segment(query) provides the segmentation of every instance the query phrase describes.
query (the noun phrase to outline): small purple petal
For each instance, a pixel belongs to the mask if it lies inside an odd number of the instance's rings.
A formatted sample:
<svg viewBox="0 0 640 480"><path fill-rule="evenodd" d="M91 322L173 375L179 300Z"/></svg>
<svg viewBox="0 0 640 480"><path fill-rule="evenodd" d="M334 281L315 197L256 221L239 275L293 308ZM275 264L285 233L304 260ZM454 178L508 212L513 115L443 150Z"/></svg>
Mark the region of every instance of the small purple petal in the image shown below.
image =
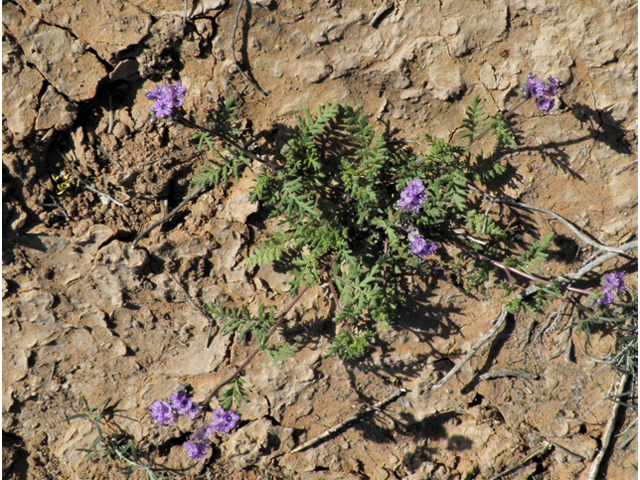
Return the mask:
<svg viewBox="0 0 640 480"><path fill-rule="evenodd" d="M555 104L555 99L553 98L541 97L543 98L539 98L536 102L537 108L540 111L548 112L553 109L553 108Z"/></svg>
<svg viewBox="0 0 640 480"><path fill-rule="evenodd" d="M207 442L193 442L189 441L184 444L187 451L188 456L193 459L201 459L205 457L208 452L210 444Z"/></svg>
<svg viewBox="0 0 640 480"><path fill-rule="evenodd" d="M422 258L424 258L435 253L438 247L434 242L428 242L423 238L419 234L418 229L414 227L409 231L408 238L409 242L411 251L415 254Z"/></svg>
<svg viewBox="0 0 640 480"><path fill-rule="evenodd" d="M223 409L215 409L212 414L212 422L210 426L211 429L219 432L228 433L236 427L240 419L240 415L233 411L232 410L226 411Z"/></svg>
<svg viewBox="0 0 640 480"><path fill-rule="evenodd" d="M401 197L396 204L397 207L410 213L417 213L425 201L426 195L425 187L421 179L415 179L410 181L407 187L401 192L400 197Z"/></svg>
<svg viewBox="0 0 640 480"><path fill-rule="evenodd" d="M604 308L608 308L613 304L614 300L614 294L613 290L605 289L603 294L599 299L598 301Z"/></svg>
<svg viewBox="0 0 640 480"><path fill-rule="evenodd" d="M184 390L180 390L176 393L171 395L170 398L172 406L175 411L180 414L185 414L189 412L192 406L193 401L189 398Z"/></svg>
<svg viewBox="0 0 640 480"><path fill-rule="evenodd" d="M158 85L154 87L154 89L146 94L147 99L151 100L155 100L154 109L156 118L164 118L169 117L174 113L174 109L180 107L184 104L184 95L186 92L186 87L179 82L172 85ZM156 119L152 119L153 124Z"/></svg>
<svg viewBox="0 0 640 480"><path fill-rule="evenodd" d="M170 423L175 423L177 420L177 416L172 407L167 401L162 401L158 400L152 404L151 409L151 416L158 422L164 425L168 425Z"/></svg>
<svg viewBox="0 0 640 480"><path fill-rule="evenodd" d="M613 290L617 293L621 293L626 290L626 286L624 284L624 276L625 276L624 272L613 272L604 276L605 284L605 288Z"/></svg>

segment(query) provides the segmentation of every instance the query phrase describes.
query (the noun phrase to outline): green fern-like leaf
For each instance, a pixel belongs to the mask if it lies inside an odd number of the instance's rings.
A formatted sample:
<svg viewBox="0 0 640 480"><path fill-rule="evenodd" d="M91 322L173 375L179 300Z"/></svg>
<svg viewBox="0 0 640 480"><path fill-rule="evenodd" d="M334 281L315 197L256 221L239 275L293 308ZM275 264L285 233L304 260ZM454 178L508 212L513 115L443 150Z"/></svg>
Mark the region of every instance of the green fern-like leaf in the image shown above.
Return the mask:
<svg viewBox="0 0 640 480"><path fill-rule="evenodd" d="M261 266L281 259L287 242L291 240L292 234L288 232L276 232L268 239L257 245L251 252L247 260L247 265L251 267L256 266Z"/></svg>
<svg viewBox="0 0 640 480"><path fill-rule="evenodd" d="M462 126L465 131L461 136L464 138L468 138L470 143L474 141L476 137L478 137L481 132L486 129L487 117L484 112L484 108L478 95L475 95L471 100L469 106L466 111L466 116L462 122Z"/></svg>

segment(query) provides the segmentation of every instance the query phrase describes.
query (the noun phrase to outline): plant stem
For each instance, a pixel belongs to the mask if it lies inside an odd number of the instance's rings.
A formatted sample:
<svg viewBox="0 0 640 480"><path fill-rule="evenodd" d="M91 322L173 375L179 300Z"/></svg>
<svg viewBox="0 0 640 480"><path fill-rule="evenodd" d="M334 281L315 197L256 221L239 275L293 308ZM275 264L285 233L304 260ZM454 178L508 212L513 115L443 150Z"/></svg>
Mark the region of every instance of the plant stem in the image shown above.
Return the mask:
<svg viewBox="0 0 640 480"><path fill-rule="evenodd" d="M467 252L477 256L479 259L487 261L493 265L504 270L508 276L510 271L515 274L528 279L532 281L542 283L548 285L552 285L552 282L548 280L540 278L504 264L483 255L468 248L463 244L455 240L455 244ZM564 289L584 295L592 295L594 292L569 286Z"/></svg>
<svg viewBox="0 0 640 480"><path fill-rule="evenodd" d="M204 406L202 412L207 408L212 399L222 387L226 385L232 381L242 373L262 349L258 346L235 371L235 372L226 378L212 390L203 402ZM266 335L265 342L273 335L284 319L285 317L310 287L305 285L280 316L274 325L269 330ZM336 260L335 256L331 261L330 264L321 271L319 277L325 273L332 267Z"/></svg>
<svg viewBox="0 0 640 480"><path fill-rule="evenodd" d="M182 125L209 133L229 144L246 156L268 167L274 172L275 172L281 168L279 166L254 154L226 135L201 126L187 119L183 116L178 116L174 119Z"/></svg>

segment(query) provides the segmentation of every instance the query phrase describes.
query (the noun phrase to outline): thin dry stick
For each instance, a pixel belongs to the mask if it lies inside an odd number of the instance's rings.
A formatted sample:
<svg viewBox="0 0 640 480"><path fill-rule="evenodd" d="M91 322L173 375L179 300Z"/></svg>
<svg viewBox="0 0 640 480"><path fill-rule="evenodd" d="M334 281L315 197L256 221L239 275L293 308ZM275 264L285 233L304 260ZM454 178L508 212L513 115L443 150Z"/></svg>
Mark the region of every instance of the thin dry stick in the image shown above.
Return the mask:
<svg viewBox="0 0 640 480"><path fill-rule="evenodd" d="M355 415L354 415L334 426L326 430L312 439L297 447L290 451L291 454L302 451L312 446L336 432L351 423L357 420L363 416L380 409L399 398L407 393L407 391L404 387L373 405L368 407L364 410Z"/></svg>
<svg viewBox="0 0 640 480"><path fill-rule="evenodd" d="M268 94L247 75L243 70L238 61L236 57L235 48L235 39L241 10L245 0L239 0L238 8L237 8L233 30L232 35L232 42L231 46L232 56L235 64L239 71L247 82L264 96L268 96Z"/></svg>
<svg viewBox="0 0 640 480"><path fill-rule="evenodd" d="M184 0L183 23L182 26L185 29L188 16L188 0Z"/></svg>
<svg viewBox="0 0 640 480"><path fill-rule="evenodd" d="M110 95L108 96L109 106L109 122L107 132L109 134L111 134L113 129L114 123L114 118L113 105L112 96Z"/></svg>
<svg viewBox="0 0 640 480"><path fill-rule="evenodd" d="M213 325L217 326L217 322L202 307L189 293L180 280L174 276L171 272L167 271L167 272L174 282L180 287L187 298L190 302L204 317L208 319L209 323L209 329L207 337L205 348L209 348L212 336Z"/></svg>
<svg viewBox="0 0 640 480"><path fill-rule="evenodd" d="M602 446L599 452L593 461L586 480L595 480L598 474L599 469L603 459L605 456L614 433L616 421L620 405L619 401L614 400L611 414L606 426L602 441ZM616 390L615 397L619 400L625 391L627 383L630 377L628 374L624 374L619 382Z"/></svg>
<svg viewBox="0 0 640 480"><path fill-rule="evenodd" d="M636 159L626 165L617 171L615 173L616 176L620 175L620 174L628 169L635 164L636 164L638 163L638 159Z"/></svg>
<svg viewBox="0 0 640 480"><path fill-rule="evenodd" d="M492 379L508 377L514 377L521 378L525 380L538 380L540 377L536 374L527 372L522 370L510 368L507 368L488 372L484 374L480 375L479 379L484 381Z"/></svg>
<svg viewBox="0 0 640 480"><path fill-rule="evenodd" d="M487 209L485 213L485 217L483 223L482 229L480 234L482 235L486 234L485 233L489 218L489 213L492 207L493 207L494 201L492 200Z"/></svg>
<svg viewBox="0 0 640 480"><path fill-rule="evenodd" d="M495 197L487 193L472 185L467 185L470 189L479 193L495 202L511 206L517 208L530 210L544 213L562 222L577 236L584 242L601 250L618 254L623 253L619 248L603 245L587 237L571 222L553 211L536 206Z"/></svg>
<svg viewBox="0 0 640 480"><path fill-rule="evenodd" d="M557 280L561 281L576 280L580 278L604 263L609 260L617 257L620 253L611 252L603 254L587 264L583 266L576 272L557 277ZM623 253L633 249L637 249L638 245L638 241L636 240L623 245L617 248Z"/></svg>
<svg viewBox="0 0 640 480"><path fill-rule="evenodd" d="M506 476L514 472L519 469L524 465L537 456L546 454L552 447L552 445L545 442L545 444L534 451L526 457L515 466L511 467L497 475L490 480L497 480Z"/></svg>
<svg viewBox="0 0 640 480"><path fill-rule="evenodd" d="M461 370L461 369L475 354L486 342L495 336L505 323L508 313L507 306L503 307L500 315L492 327L484 336L480 338L463 359L455 366L439 381L432 386L429 391L432 392L440 388L452 378L457 373Z"/></svg>
<svg viewBox="0 0 640 480"><path fill-rule="evenodd" d="M197 145L194 146L185 148L173 153L172 154L161 157L142 163L136 168L138 168L154 163L164 160L172 158L189 151L201 148Z"/></svg>
<svg viewBox="0 0 640 480"><path fill-rule="evenodd" d="M129 208L123 203L118 201L110 195L95 188L85 181L83 180L81 175L75 168L71 167L70 169L73 174L80 182L84 187L96 194L107 199L117 205L121 207L127 212L131 219L133 228L135 230L137 226L136 220L133 214Z"/></svg>
<svg viewBox="0 0 640 480"><path fill-rule="evenodd" d="M184 199L181 203L164 217L156 222L155 222L145 230L136 237L133 242L133 246L136 246L139 241L145 237L152 231L159 226L163 224L169 220L174 216L186 205L194 198L204 191L205 187L204 185L200 185L196 190L186 197Z"/></svg>
<svg viewBox="0 0 640 480"><path fill-rule="evenodd" d="M123 168L121 164L114 159L102 146L101 144L97 143L96 146L101 153L109 160L118 166L118 167Z"/></svg>

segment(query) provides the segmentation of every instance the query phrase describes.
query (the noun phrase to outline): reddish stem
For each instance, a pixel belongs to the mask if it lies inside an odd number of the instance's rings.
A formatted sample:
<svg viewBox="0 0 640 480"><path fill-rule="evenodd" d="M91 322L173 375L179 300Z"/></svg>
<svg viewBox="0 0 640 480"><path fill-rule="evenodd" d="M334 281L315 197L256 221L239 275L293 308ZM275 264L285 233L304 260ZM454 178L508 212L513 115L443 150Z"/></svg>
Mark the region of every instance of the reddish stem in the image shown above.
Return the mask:
<svg viewBox="0 0 640 480"><path fill-rule="evenodd" d="M203 404L206 408L214 396L221 388L229 383L242 373L256 356L260 352L261 348L257 347L234 372L234 373L226 378L211 391L204 401ZM304 286L298 294L280 316L274 325L267 331L265 342L268 341L273 334L280 325L287 314L295 305L309 288L308 286ZM336 259L334 257L327 268L326 266L320 273L321 276L332 267Z"/></svg>
<svg viewBox="0 0 640 480"><path fill-rule="evenodd" d="M547 285L552 285L551 281L531 275L492 259L485 256L468 248L460 242L455 242L459 247L483 260L487 261L493 265L504 270L508 276L510 272L535 282L543 283ZM592 295L594 292L569 286L565 286L566 290L585 295Z"/></svg>

